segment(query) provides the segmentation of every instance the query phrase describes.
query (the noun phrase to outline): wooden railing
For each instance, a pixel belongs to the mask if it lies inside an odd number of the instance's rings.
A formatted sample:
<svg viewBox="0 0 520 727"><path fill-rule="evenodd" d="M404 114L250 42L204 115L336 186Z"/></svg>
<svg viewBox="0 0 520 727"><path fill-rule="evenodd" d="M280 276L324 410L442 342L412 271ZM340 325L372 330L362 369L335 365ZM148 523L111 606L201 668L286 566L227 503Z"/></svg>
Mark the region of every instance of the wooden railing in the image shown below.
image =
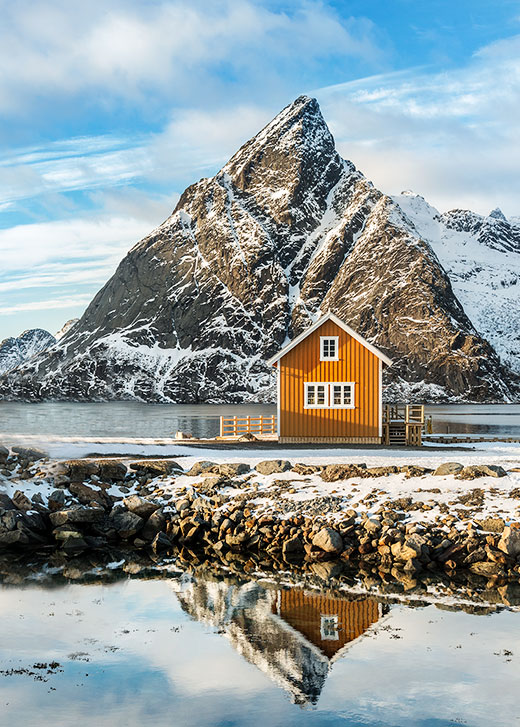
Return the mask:
<svg viewBox="0 0 520 727"><path fill-rule="evenodd" d="M401 405L393 405L385 404L383 408L383 423L394 421L401 421L407 424L409 423L424 425L424 405L415 404Z"/></svg>
<svg viewBox="0 0 520 727"><path fill-rule="evenodd" d="M235 437L250 433L256 436L263 435L276 435L277 429L276 415L266 416L248 416L241 417L225 417L221 416L220 421L220 437Z"/></svg>

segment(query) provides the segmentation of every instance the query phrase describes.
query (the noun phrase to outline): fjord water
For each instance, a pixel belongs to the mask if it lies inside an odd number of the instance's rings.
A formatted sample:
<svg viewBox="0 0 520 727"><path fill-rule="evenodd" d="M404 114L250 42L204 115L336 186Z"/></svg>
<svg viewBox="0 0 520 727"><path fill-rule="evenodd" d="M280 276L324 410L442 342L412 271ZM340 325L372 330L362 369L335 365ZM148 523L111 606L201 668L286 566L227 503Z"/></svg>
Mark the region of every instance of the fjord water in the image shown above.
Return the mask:
<svg viewBox="0 0 520 727"><path fill-rule="evenodd" d="M219 416L271 415L276 413L276 407L272 405L249 404L235 405L203 404L148 404L137 402L82 403L76 402L50 402L34 403L1 401L0 406L0 442L13 435L47 436L144 437L173 437L178 429L190 433L199 438L212 437L219 433ZM462 433L478 435L520 437L520 404L447 404L426 406L426 416L432 416L434 433Z"/></svg>
<svg viewBox="0 0 520 727"><path fill-rule="evenodd" d="M265 725L335 725L392 727L507 726L518 724L517 693L520 652L520 614L507 609L483 615L445 606L389 604L365 594L339 596L296 588L285 589L256 582L231 582L221 579L182 574L159 580L123 580L111 584L42 586L36 584L0 587L2 638L0 648L1 725L128 727L146 724L182 727Z"/></svg>

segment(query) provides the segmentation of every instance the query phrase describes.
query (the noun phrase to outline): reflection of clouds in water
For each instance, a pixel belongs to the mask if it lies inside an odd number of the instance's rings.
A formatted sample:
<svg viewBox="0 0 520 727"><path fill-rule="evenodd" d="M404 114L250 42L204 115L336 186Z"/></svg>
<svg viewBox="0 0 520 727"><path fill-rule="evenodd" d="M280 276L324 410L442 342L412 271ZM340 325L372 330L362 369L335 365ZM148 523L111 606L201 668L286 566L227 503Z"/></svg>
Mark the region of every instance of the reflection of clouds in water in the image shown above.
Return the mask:
<svg viewBox="0 0 520 727"><path fill-rule="evenodd" d="M339 722L353 715L354 724L407 725L447 724L449 719L460 718L477 727L516 723L517 660L520 656L520 615L506 612L485 617L429 608L419 609L393 608L386 620L377 622L361 638L351 642L344 656L335 660L332 667L317 654L316 647L293 632L313 626L307 622L281 623L281 607L276 592L251 583L241 587L214 582L187 580L179 588L179 599L197 622L185 614L172 591L172 581L129 581L108 586L72 586L47 590L35 588L1 588L0 611L3 620L0 668L8 667L10 659L24 665L56 658L66 669L46 684L22 677L0 678L0 697L5 717L14 723L23 714L24 725L68 724L105 726L146 724L163 725L284 724L315 725ZM323 687L316 707L310 711L293 706L278 685L282 676L295 694ZM90 663L68 661L66 655L80 651L89 653ZM270 677L240 656L237 649L248 659L272 670ZM512 662L500 655L505 648L513 651ZM215 632L224 629L228 638Z"/></svg>

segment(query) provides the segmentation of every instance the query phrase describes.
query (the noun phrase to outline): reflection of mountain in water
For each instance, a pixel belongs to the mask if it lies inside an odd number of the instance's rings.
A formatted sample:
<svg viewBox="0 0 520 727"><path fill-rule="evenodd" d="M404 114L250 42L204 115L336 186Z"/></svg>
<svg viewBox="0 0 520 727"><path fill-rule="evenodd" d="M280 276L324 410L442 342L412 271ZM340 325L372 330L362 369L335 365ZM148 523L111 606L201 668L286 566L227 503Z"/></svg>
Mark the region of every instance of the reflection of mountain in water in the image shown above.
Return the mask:
<svg viewBox="0 0 520 727"><path fill-rule="evenodd" d="M367 599L352 601L307 592L300 589L282 590L267 590L255 582L238 586L219 581L193 581L184 584L178 595L182 608L196 620L210 624L222 630L239 653L269 676L272 680L289 692L294 702L302 705L317 702L333 662L342 656L349 644L360 636L380 617L381 607L374 599Z"/></svg>

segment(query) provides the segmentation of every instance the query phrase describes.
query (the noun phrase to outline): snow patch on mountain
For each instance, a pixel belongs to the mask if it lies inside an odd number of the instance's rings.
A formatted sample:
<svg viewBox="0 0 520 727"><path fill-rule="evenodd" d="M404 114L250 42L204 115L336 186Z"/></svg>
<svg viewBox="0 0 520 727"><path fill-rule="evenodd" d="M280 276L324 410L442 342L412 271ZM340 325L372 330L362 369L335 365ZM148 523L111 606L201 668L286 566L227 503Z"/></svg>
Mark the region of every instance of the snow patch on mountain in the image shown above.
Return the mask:
<svg viewBox="0 0 520 727"><path fill-rule="evenodd" d="M23 332L20 336L7 338L0 342L0 375L15 368L22 363L27 361L37 354L40 353L56 342L55 337L47 331L42 329L30 329Z"/></svg>
<svg viewBox="0 0 520 727"><path fill-rule="evenodd" d="M449 276L456 295L476 330L493 345L504 363L520 374L520 230L508 222L502 212L496 208L487 218L467 210L455 210L441 214L420 195L408 191L393 197L421 237L429 242Z"/></svg>

